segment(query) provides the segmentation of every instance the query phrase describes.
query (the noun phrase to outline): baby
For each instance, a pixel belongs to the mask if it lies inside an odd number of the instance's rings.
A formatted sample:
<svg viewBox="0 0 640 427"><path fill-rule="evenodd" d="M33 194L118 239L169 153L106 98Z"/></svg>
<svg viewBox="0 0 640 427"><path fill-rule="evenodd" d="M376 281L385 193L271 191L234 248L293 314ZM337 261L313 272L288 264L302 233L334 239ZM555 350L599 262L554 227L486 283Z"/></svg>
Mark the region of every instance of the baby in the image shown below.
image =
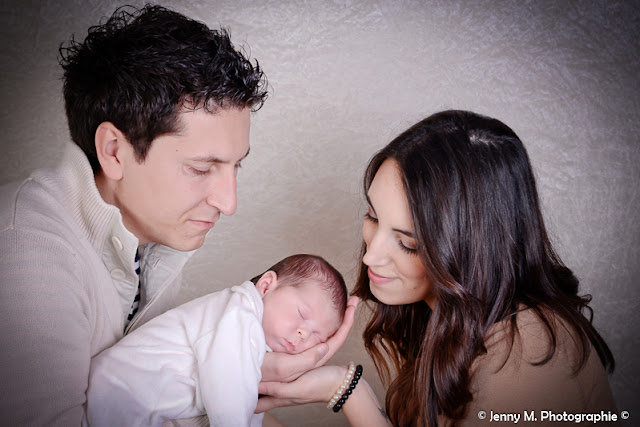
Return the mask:
<svg viewBox="0 0 640 427"><path fill-rule="evenodd" d="M211 426L262 426L263 414L254 414L258 396L258 384L261 379L261 366L266 351L299 353L330 338L341 325L346 308L347 290L341 274L321 257L303 254L287 257L259 276L240 285L201 297L160 315L126 336L112 347L102 352L92 360L87 400L87 415L90 426L160 426L165 420L185 418L208 414Z"/></svg>

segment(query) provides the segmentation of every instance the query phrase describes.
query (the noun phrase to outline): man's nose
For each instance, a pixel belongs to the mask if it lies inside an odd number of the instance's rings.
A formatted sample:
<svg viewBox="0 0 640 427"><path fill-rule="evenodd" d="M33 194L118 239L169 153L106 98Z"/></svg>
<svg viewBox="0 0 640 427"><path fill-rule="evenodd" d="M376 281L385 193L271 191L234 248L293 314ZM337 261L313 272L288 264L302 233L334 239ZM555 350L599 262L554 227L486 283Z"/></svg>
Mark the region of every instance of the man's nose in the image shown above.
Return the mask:
<svg viewBox="0 0 640 427"><path fill-rule="evenodd" d="M221 177L211 184L207 198L207 204L216 208L223 214L229 216L234 214L237 208L237 185L235 168L231 168L231 170L224 173Z"/></svg>

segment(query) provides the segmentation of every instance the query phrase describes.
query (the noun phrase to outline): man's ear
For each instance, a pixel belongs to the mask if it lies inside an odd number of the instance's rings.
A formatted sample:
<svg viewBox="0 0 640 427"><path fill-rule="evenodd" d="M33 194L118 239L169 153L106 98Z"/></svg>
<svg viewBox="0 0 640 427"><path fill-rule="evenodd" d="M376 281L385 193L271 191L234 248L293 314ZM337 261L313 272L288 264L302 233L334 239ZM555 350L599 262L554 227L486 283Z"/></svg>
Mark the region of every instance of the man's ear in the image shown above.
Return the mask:
<svg viewBox="0 0 640 427"><path fill-rule="evenodd" d="M278 284L278 279L277 274L273 271L269 270L260 277L256 284L256 288L262 298L267 293L274 290Z"/></svg>
<svg viewBox="0 0 640 427"><path fill-rule="evenodd" d="M110 122L103 122L96 128L95 139L95 143L97 155L102 170L105 176L116 181L122 179L123 174L122 167L121 158L124 152L125 144L129 144L128 140L118 128Z"/></svg>

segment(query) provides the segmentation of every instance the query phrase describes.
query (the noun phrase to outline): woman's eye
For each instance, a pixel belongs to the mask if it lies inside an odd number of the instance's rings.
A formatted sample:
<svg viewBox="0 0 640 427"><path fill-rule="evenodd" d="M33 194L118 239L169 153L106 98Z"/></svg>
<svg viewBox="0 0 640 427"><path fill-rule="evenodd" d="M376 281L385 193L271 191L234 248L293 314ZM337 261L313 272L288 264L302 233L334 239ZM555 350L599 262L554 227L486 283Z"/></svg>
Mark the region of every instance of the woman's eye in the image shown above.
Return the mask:
<svg viewBox="0 0 640 427"><path fill-rule="evenodd" d="M369 221L373 223L378 223L378 219L373 216L369 213L366 213L364 216L365 220Z"/></svg>
<svg viewBox="0 0 640 427"><path fill-rule="evenodd" d="M406 253L410 255L417 255L417 249L404 244L402 241L403 240L398 240L398 244L402 250Z"/></svg>

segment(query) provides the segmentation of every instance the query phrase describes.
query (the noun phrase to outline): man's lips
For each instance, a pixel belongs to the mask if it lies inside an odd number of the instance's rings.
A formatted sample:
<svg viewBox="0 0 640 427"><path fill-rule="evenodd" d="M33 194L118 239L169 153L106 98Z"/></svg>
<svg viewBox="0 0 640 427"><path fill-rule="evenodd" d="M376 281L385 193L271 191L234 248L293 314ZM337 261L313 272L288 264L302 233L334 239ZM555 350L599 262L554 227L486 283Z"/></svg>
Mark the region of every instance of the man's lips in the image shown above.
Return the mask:
<svg viewBox="0 0 640 427"><path fill-rule="evenodd" d="M379 275L375 273L369 267L368 272L368 276L371 281L377 285L382 285L393 281L395 279Z"/></svg>
<svg viewBox="0 0 640 427"><path fill-rule="evenodd" d="M211 229L215 225L215 221L209 221L195 220L191 220L192 223L197 226L201 228L207 229Z"/></svg>

